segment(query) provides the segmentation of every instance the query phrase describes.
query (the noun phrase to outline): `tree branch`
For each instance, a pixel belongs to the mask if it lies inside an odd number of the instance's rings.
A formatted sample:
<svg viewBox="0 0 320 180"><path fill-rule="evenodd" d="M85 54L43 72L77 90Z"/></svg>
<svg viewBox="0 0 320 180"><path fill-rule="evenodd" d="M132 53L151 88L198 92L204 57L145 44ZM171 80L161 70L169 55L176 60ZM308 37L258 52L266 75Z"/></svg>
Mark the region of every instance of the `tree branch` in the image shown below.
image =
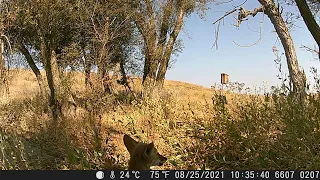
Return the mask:
<svg viewBox="0 0 320 180"><path fill-rule="evenodd" d="M212 23L215 24L220 21L227 16L238 10L239 9L233 9L233 10L228 12L224 15L214 22Z"/></svg>

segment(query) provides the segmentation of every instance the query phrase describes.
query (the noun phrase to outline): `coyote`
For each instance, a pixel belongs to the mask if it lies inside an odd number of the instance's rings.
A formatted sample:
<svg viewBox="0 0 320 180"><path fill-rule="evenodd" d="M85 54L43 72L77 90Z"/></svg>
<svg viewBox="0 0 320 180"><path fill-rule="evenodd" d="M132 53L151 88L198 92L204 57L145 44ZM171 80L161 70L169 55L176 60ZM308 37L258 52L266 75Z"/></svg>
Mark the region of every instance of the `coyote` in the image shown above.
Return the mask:
<svg viewBox="0 0 320 180"><path fill-rule="evenodd" d="M157 150L154 146L153 142L149 144L136 141L129 136L128 135L124 135L123 140L126 147L130 154L129 166L128 170L150 170L151 165L152 166L159 166L163 165L167 158L159 154Z"/></svg>

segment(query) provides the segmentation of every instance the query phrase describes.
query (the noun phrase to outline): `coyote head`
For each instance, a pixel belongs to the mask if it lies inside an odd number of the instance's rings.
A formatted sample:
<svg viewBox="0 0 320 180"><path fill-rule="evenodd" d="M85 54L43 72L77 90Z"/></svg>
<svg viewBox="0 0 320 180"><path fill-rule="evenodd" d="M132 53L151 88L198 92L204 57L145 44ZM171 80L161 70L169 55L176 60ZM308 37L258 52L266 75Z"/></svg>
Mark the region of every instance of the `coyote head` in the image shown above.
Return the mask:
<svg viewBox="0 0 320 180"><path fill-rule="evenodd" d="M123 139L126 147L130 154L129 166L129 170L150 170L151 165L152 166L160 166L164 164L167 159L167 158L159 154L157 150L154 146L153 142L149 144L141 142L138 142L133 139L129 136L128 135L124 135Z"/></svg>

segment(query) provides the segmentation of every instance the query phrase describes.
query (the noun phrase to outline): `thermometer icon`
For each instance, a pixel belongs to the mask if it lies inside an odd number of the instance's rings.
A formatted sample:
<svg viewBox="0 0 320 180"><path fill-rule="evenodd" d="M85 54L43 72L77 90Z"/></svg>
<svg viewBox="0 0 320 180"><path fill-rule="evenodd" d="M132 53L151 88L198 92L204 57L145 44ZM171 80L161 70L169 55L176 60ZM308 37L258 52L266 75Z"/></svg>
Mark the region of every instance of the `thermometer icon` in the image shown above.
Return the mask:
<svg viewBox="0 0 320 180"><path fill-rule="evenodd" d="M115 179L115 175L113 170L112 172L111 170L110 179Z"/></svg>

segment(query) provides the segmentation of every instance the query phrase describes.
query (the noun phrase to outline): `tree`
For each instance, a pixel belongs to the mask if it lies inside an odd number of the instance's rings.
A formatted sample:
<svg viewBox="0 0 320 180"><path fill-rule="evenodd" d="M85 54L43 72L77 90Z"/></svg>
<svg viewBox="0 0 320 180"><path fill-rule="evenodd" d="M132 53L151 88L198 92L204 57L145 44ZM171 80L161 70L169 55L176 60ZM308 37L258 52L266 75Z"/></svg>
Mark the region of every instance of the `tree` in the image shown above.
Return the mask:
<svg viewBox="0 0 320 180"><path fill-rule="evenodd" d="M37 79L40 90L40 96L44 98L47 93L46 93L44 85L43 78L38 67L37 67L35 62L31 54L27 48L22 40L20 40L20 41L16 43L16 46L22 54L23 54L27 61L30 67L35 75Z"/></svg>
<svg viewBox="0 0 320 180"><path fill-rule="evenodd" d="M289 72L290 80L293 86L293 92L300 100L304 99L306 93L305 89L306 85L306 78L304 72L299 69L298 59L296 53L293 41L288 28L284 20L281 15L280 8L281 7L277 7L273 0L258 0L262 6L254 9L253 11L246 10L241 6L238 10L237 8L227 13L221 18L214 22L215 23L222 20L226 16L233 13L233 12L238 11L238 27L249 15L254 16L260 12L264 12L268 16L276 31L278 36L280 39L285 52L287 64Z"/></svg>
<svg viewBox="0 0 320 180"><path fill-rule="evenodd" d="M169 62L173 49L175 43L183 24L183 19L185 15L190 9L187 8L192 8L187 6L185 8L183 4L177 4L179 8L178 8L176 16L176 21L172 31L168 33L170 33L167 44L164 51L164 38L164 34L169 25L168 18L170 12L171 10L172 12L171 7L168 6L165 10L163 18L163 25L161 28L161 32L160 39L163 39L163 40L160 44L159 50L158 54L162 53L162 57L158 58L160 59L160 63L159 68L156 79L156 82L159 87L162 87L164 83L165 75L167 71L169 63ZM180 2L178 3L182 3L184 2Z"/></svg>
<svg viewBox="0 0 320 180"><path fill-rule="evenodd" d="M8 38L5 34L5 33L10 26L10 23L14 18L8 7L8 2L6 1L4 1L0 3L0 92L1 96L9 93L6 70L5 65L5 54L4 56L5 50L5 43L7 42L8 47L10 47L10 43Z"/></svg>
<svg viewBox="0 0 320 180"><path fill-rule="evenodd" d="M306 0L295 0L296 3L302 17L308 29L317 43L319 49L318 54L319 52L319 60L320 58L320 27L317 23L310 9ZM320 2L313 2L309 2L312 3L316 4L318 3L318 7L320 4Z"/></svg>
<svg viewBox="0 0 320 180"><path fill-rule="evenodd" d="M84 61L85 77L86 84L92 84L90 81L91 67L96 66L98 70L98 77L105 93L110 93L114 90L113 86L116 82L117 76L121 71L125 80L126 79L124 70L119 68L124 66L125 62L124 56L125 52L125 46L126 48L131 38L132 30L132 24L130 20L130 14L128 12L126 7L121 4L121 1L112 1L114 2L89 0L87 1L78 1L77 8L77 16L80 17L77 22L78 37L77 37ZM113 76L109 76L109 72L113 72Z"/></svg>
<svg viewBox="0 0 320 180"><path fill-rule="evenodd" d="M137 0L130 3L134 13L133 16L134 21L139 31L143 38L144 44L144 64L143 81L142 81L145 92L151 91L155 85L162 87L167 70L171 55L179 33L181 30L185 17L191 14L195 9L201 7L203 11L208 1L186 0L171 0L163 1Z"/></svg>
<svg viewBox="0 0 320 180"><path fill-rule="evenodd" d="M16 18L17 18L15 26L11 29L12 37L17 37L15 40L16 47L24 54L30 66L37 77L39 83L40 89L44 89L42 83L42 78L36 66L34 61L27 50L27 46L33 50L39 52L41 58L40 58L46 72L46 77L50 91L49 98L49 105L51 108L54 121L59 117L60 102L57 95L60 93L60 82L57 56L61 53L63 48L69 46L72 40L74 30L73 29L74 16L72 16L72 3L66 0L45 0L40 3L36 0L31 0L27 1L21 0L10 0L10 8L16 12Z"/></svg>
<svg viewBox="0 0 320 180"><path fill-rule="evenodd" d="M282 17L278 7L276 5L273 0L258 0L263 7L264 8L264 12L269 18L274 26L277 33L281 41L283 48L284 48L287 61L288 68L293 87L293 92L302 98L304 98L306 85L306 78L304 72L302 72L299 68L298 60L292 38L285 22Z"/></svg>
<svg viewBox="0 0 320 180"><path fill-rule="evenodd" d="M44 98L47 94L44 85L43 78L38 67L37 67L35 58L31 55L30 51L31 49L35 49L35 45L34 42L35 42L37 38L36 29L33 25L33 23L31 19L31 14L27 13L28 9L26 8L22 8L19 6L20 1L10 1L10 6L13 14L15 15L15 19L12 23L10 27L7 31L14 48L15 48L23 54L28 64L32 70L35 75L37 79L40 90L40 95Z"/></svg>

